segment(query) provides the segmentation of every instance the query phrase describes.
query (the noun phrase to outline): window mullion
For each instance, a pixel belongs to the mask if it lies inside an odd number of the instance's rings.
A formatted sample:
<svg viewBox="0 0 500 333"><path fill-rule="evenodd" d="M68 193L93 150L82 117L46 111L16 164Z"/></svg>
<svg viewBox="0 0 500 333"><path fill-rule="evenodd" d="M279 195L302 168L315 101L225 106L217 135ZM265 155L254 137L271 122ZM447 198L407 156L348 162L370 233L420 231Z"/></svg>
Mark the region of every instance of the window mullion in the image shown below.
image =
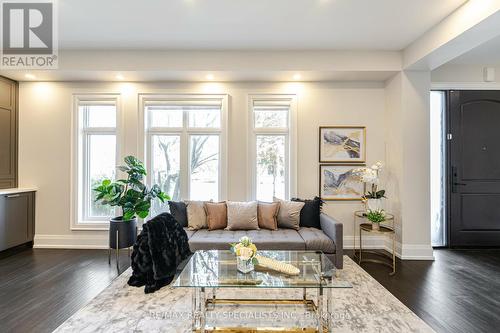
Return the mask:
<svg viewBox="0 0 500 333"><path fill-rule="evenodd" d="M181 197L185 198L190 199L190 176L191 172L190 163L190 156L189 152L190 148L190 140L188 131L187 133L188 121L188 111L184 110L183 115L183 129L181 135L181 147L180 151L181 157L181 169L180 173L181 183Z"/></svg>

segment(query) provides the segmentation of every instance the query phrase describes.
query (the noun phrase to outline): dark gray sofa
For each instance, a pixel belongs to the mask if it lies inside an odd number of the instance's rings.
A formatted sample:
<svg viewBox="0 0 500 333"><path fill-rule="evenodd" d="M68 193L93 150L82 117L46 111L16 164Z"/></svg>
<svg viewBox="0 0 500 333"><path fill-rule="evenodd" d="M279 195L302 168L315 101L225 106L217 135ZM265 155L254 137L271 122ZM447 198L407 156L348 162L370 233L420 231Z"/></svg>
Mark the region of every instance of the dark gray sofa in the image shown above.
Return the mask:
<svg viewBox="0 0 500 333"><path fill-rule="evenodd" d="M321 229L302 227L298 230L288 229L279 229L275 231L265 229L244 231L212 230L204 229L193 231L185 229L188 235L191 251L202 250L227 250L229 247L229 243L237 242L241 236L249 236L260 250L310 250L314 251L318 250L324 252L340 270L343 268L343 224L323 213L320 215Z"/></svg>

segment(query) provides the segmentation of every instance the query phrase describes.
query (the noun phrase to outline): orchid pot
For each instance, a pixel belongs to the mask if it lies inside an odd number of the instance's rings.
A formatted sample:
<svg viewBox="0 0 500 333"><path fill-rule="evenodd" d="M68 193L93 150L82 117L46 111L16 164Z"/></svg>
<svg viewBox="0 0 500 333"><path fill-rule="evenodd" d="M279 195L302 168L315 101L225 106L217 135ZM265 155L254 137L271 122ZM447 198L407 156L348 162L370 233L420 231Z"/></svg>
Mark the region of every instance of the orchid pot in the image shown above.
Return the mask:
<svg viewBox="0 0 500 333"><path fill-rule="evenodd" d="M383 209L383 205L382 198L367 198L366 201L365 206L366 204L366 210L377 211L379 211Z"/></svg>

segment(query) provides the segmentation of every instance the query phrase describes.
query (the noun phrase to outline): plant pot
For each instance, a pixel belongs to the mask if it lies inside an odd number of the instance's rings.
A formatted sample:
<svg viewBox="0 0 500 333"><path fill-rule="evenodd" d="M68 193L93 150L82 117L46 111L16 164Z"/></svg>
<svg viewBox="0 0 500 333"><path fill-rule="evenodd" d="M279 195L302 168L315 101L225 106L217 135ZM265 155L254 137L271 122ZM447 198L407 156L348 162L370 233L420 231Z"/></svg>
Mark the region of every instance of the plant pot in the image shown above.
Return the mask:
<svg viewBox="0 0 500 333"><path fill-rule="evenodd" d="M380 223L376 223L372 222L372 230L376 230L376 231L380 230Z"/></svg>
<svg viewBox="0 0 500 333"><path fill-rule="evenodd" d="M137 222L136 218L129 220L123 220L123 217L119 216L110 220L109 233L109 247L113 249L117 249L128 248L132 246L136 242L137 236Z"/></svg>
<svg viewBox="0 0 500 333"><path fill-rule="evenodd" d="M377 211L379 211L383 209L383 206L382 199L367 199L366 202L366 210Z"/></svg>
<svg viewBox="0 0 500 333"><path fill-rule="evenodd" d="M254 270L254 266L252 262L252 260L244 260L239 257L237 257L237 270L243 273L248 273Z"/></svg>

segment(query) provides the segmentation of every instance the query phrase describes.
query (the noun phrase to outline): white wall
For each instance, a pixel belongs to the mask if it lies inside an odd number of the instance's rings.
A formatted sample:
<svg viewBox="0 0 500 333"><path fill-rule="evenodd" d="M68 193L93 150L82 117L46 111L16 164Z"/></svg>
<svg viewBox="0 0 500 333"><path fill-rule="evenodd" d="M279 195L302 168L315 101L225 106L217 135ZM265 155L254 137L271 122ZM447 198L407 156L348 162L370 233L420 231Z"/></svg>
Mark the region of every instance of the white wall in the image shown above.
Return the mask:
<svg viewBox="0 0 500 333"><path fill-rule="evenodd" d="M430 239L430 97L430 71L403 71L394 77L386 83L386 113L387 129L386 133L387 151L387 182L389 197L389 208L396 215L398 247L398 251L404 259L429 259L433 257Z"/></svg>
<svg viewBox="0 0 500 333"><path fill-rule="evenodd" d="M247 94L258 93L297 93L298 99L297 195L301 197L312 197L318 194L318 127L322 125L367 125L367 162L372 163L378 160L385 161L385 113L386 105L384 85L379 83L166 83L136 83L22 82L20 86L19 171L20 186L34 186L38 188L36 212L36 228L35 247L105 247L107 243L107 231L70 231L70 206L71 128L72 94L80 92L97 93L121 92L124 117L125 154L135 154L139 151L138 142L138 92L229 93L230 114L229 125L228 198L235 200L246 200L248 187L247 172L247 135L242 135L247 129ZM363 208L360 202L328 202L325 207L326 212L344 223L345 246L349 247L352 241L352 211Z"/></svg>
<svg viewBox="0 0 500 333"><path fill-rule="evenodd" d="M476 89L478 90L491 89L500 90L500 65L496 64L473 65L457 64L447 64L432 71L431 75L432 87L435 89ZM494 69L495 73L495 77L493 82L484 82L484 73L483 71L485 67L490 67Z"/></svg>

